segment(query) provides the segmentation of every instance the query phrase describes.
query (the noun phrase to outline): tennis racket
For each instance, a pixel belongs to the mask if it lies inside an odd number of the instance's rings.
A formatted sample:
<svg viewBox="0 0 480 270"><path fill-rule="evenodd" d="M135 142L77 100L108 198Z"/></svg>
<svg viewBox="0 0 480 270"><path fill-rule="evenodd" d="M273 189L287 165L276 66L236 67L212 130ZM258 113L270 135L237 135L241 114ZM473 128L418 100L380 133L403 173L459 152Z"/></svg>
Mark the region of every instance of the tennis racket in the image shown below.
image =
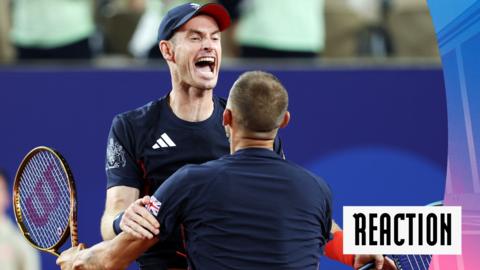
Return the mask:
<svg viewBox="0 0 480 270"><path fill-rule="evenodd" d="M76 191L72 174L67 163L60 153L48 147L42 146L33 149L25 156L19 167L15 178L13 194L13 201L14 211L17 223L23 235L34 248L59 256L59 249L66 241L70 233L71 242L72 246L78 246L78 239L76 209Z"/></svg>

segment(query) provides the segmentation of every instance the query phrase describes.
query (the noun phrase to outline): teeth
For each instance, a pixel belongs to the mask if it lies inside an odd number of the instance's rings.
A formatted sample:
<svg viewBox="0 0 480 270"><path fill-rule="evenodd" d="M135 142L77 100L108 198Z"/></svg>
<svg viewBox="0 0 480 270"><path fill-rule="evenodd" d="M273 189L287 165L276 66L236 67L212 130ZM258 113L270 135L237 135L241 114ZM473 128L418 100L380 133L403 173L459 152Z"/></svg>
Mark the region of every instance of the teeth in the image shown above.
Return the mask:
<svg viewBox="0 0 480 270"><path fill-rule="evenodd" d="M216 60L212 57L202 57L198 59L197 62L199 62L203 61L212 63Z"/></svg>

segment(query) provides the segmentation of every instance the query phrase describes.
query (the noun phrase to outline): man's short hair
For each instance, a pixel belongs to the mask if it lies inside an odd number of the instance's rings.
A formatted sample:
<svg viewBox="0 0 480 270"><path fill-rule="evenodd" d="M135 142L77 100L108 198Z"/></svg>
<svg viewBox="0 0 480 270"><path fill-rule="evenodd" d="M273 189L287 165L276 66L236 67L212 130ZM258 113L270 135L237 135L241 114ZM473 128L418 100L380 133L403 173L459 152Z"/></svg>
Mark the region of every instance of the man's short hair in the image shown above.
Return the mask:
<svg viewBox="0 0 480 270"><path fill-rule="evenodd" d="M286 90L279 80L272 74L260 71L253 71L242 74L234 84L230 92L229 101L231 108L235 113L235 121L245 129L256 132L268 132L278 128L281 124L288 107L288 94Z"/></svg>

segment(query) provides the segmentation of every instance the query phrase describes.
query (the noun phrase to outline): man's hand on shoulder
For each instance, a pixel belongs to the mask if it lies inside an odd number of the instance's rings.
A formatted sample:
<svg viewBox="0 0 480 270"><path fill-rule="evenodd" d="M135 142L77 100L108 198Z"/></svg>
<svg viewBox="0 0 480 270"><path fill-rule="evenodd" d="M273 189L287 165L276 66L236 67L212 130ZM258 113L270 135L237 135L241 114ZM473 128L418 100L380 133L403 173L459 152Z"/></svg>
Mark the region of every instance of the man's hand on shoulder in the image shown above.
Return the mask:
<svg viewBox="0 0 480 270"><path fill-rule="evenodd" d="M120 227L122 231L130 234L138 238L143 239L151 239L159 233L159 223L151 213L144 207L150 203L150 196L145 196L142 198L138 199L127 208L124 213L120 223Z"/></svg>

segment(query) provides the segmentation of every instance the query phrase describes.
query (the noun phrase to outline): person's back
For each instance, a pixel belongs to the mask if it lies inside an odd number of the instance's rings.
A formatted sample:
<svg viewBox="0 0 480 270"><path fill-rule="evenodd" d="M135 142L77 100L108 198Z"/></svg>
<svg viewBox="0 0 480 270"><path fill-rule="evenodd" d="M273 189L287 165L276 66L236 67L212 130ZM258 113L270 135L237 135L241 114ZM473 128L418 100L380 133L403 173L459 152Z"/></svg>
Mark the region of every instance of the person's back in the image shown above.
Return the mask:
<svg viewBox="0 0 480 270"><path fill-rule="evenodd" d="M190 266L194 269L317 269L322 246L327 242L331 226L331 195L328 187L323 180L304 169L279 157L275 152L262 148L246 148L217 160L200 165L190 165L183 168L164 184L154 196L167 207L157 218L167 220L160 235L168 234L170 225L168 221L182 223L186 230L186 243ZM180 205L183 210L180 217L175 221L169 218L169 213L175 216L169 209Z"/></svg>
<svg viewBox="0 0 480 270"><path fill-rule="evenodd" d="M178 170L163 183L151 197L147 196L137 200L129 208L138 207L145 210L143 223L160 229L147 239L142 239L128 233L122 233L110 241L101 243L86 250L70 249L62 254L56 262L65 269L74 264L80 269L114 268L123 269L134 259L156 243L165 241L181 223L184 230L183 234L189 269L205 270L228 269L318 269L319 257L329 237L332 224L331 213L331 193L324 181L311 173L277 155L272 149L279 128L285 127L290 120L287 91L274 75L259 71L242 73L231 89L223 115L223 124L230 143L230 155L199 165L187 165Z"/></svg>

